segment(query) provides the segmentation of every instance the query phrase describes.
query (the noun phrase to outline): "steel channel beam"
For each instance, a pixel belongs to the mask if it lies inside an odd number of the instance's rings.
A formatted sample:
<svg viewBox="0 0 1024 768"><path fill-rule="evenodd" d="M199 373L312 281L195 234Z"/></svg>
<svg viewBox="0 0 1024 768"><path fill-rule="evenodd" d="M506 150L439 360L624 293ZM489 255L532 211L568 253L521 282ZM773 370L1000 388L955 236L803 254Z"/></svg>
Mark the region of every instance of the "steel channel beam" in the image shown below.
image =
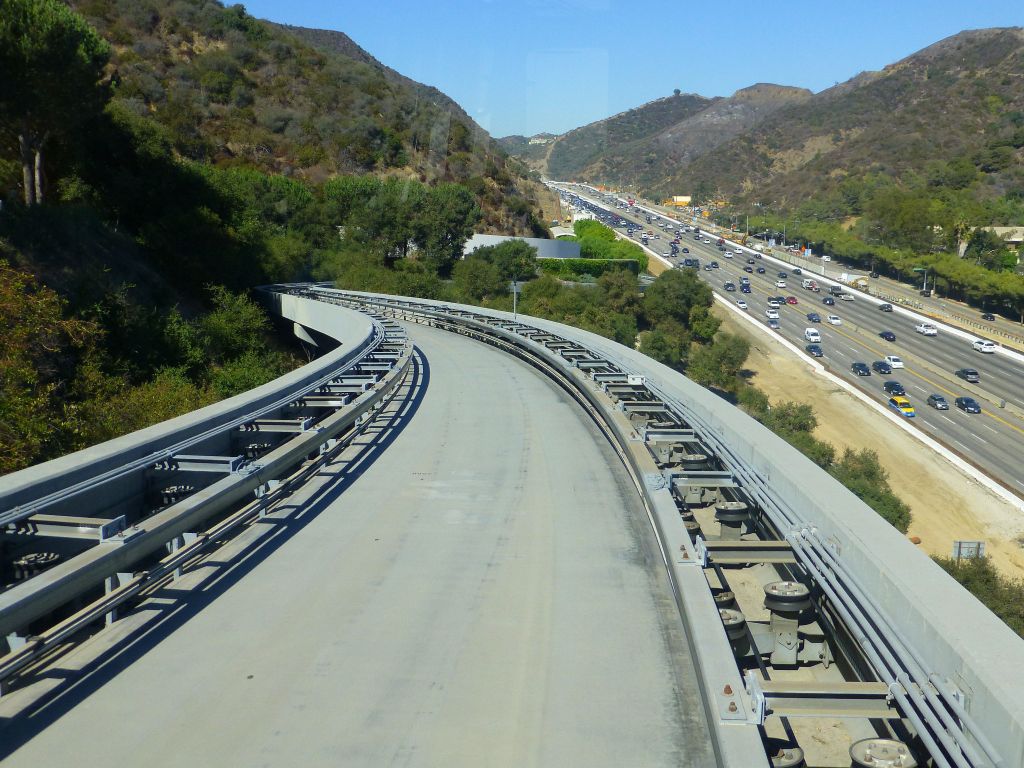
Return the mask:
<svg viewBox="0 0 1024 768"><path fill-rule="evenodd" d="M142 521L124 537L110 539L0 594L0 636L20 631L32 622L101 583L108 575L126 570L181 534L196 529L203 520L253 494L255 490L305 458L328 440L335 437L373 409L384 396L384 388L367 392L344 409L328 416L318 424L318 430L300 434L264 455L257 464L246 467L246 471L227 476ZM404 375L411 360L411 347L407 356L394 370L393 380Z"/></svg>

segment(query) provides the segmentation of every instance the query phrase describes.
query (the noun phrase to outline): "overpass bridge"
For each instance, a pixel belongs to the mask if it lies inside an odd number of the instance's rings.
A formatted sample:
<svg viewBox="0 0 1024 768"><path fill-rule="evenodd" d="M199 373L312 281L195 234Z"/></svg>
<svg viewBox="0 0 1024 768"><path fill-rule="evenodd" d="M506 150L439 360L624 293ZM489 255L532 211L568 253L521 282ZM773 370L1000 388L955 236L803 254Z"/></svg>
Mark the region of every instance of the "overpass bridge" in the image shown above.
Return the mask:
<svg viewBox="0 0 1024 768"><path fill-rule="evenodd" d="M268 288L270 306L320 353L313 363L249 394L0 480L4 588L0 595L0 754L8 764L594 765L775 766L1017 766L1024 761L1024 645L1002 623L837 482L756 422L678 374L612 341L555 323L469 307L295 285Z"/></svg>

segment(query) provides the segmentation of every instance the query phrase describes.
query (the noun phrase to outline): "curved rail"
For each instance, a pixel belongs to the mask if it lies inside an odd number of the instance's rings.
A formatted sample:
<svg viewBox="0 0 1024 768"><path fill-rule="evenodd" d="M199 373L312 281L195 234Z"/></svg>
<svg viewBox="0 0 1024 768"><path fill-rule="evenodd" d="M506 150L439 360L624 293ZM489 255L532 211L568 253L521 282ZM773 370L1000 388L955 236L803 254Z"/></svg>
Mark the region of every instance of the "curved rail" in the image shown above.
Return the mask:
<svg viewBox="0 0 1024 768"><path fill-rule="evenodd" d="M869 671L867 679L883 682L902 722L901 733L940 766L1018 765L1024 761L1024 643L977 601L841 485L776 436L739 411L675 373L629 349L589 333L547 321L513 317L507 313L422 300L312 288L308 296L351 306L374 306L406 319L463 329L522 345L579 373L580 361L600 365L602 373L644 381L636 397L658 405L673 423L691 428L701 445L712 451L761 513L764 528L793 550L796 577L811 585L820 614L840 625ZM708 562L707 548L699 537L694 547L671 531L668 519L658 528L668 564ZM752 713L765 704L756 677L748 673L745 708ZM710 708L716 707L714 680L704 675ZM656 484L662 479L647 477L647 496ZM693 602L696 596L688 591L681 604Z"/></svg>

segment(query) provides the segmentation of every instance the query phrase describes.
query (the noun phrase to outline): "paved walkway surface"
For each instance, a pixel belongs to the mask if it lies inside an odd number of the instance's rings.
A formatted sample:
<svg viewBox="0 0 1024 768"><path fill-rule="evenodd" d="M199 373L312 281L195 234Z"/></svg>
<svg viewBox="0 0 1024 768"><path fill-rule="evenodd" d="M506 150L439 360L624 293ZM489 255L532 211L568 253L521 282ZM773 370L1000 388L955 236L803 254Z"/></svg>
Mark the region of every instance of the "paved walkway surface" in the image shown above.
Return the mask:
<svg viewBox="0 0 1024 768"><path fill-rule="evenodd" d="M605 440L564 393L532 369L494 349L441 331L414 326L409 330L423 357L418 405L366 439L393 441L373 458L349 467L345 455L302 492L320 499L312 509L266 520L280 531L256 552L221 561L222 574L202 588L211 598L176 621L149 626L131 665L113 661L28 718L0 719L0 742L18 746L4 766L374 766L709 766L715 764L685 639L637 493ZM90 666L71 657L64 670ZM350 484L342 495L335 490L340 478Z"/></svg>

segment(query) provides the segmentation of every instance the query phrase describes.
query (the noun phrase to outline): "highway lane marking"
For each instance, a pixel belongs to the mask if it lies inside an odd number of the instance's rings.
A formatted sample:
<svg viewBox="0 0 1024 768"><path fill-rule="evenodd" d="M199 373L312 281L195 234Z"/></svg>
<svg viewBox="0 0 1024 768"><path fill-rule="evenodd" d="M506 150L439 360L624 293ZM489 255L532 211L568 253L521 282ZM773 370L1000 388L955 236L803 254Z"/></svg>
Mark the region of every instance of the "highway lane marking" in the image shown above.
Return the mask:
<svg viewBox="0 0 1024 768"><path fill-rule="evenodd" d="M982 426L999 435L998 430L997 430L990 425L986 424L983 423Z"/></svg>
<svg viewBox="0 0 1024 768"><path fill-rule="evenodd" d="M980 441L987 444L987 441L978 435L974 433L971 433L971 435Z"/></svg>
<svg viewBox="0 0 1024 768"><path fill-rule="evenodd" d="M929 384L937 390L945 393L955 399L957 397L956 393L916 371L905 368L901 370L917 377L923 381ZM852 341L860 344L865 348L880 355L880 360L886 353L871 345L866 342L861 341L839 329L839 326L832 326L832 330ZM982 414L1008 427L1018 433L1024 436L1024 430L998 416L986 411Z"/></svg>
<svg viewBox="0 0 1024 768"><path fill-rule="evenodd" d="M940 416L952 424L956 425L956 422L947 416L943 414L939 414Z"/></svg>
<svg viewBox="0 0 1024 768"><path fill-rule="evenodd" d="M954 442L959 445L966 450L969 451L971 450L968 446L961 442L961 441L954 439Z"/></svg>

